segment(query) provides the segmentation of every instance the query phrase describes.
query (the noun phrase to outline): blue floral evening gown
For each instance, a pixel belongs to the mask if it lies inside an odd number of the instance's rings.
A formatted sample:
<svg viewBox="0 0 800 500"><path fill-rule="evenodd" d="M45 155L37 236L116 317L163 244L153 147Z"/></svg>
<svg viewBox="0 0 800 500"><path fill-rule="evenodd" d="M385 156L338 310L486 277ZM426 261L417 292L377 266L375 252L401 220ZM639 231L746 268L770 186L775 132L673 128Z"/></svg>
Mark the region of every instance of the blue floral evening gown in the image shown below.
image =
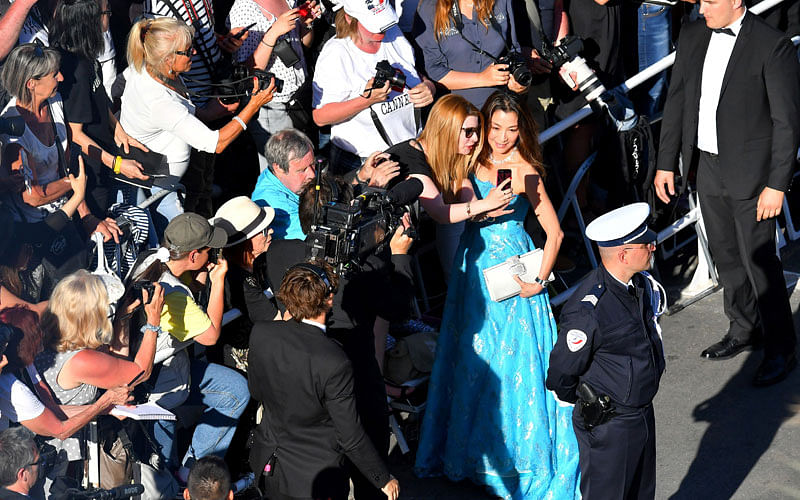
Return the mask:
<svg viewBox="0 0 800 500"><path fill-rule="evenodd" d="M416 461L415 471L420 477L444 475L455 481L468 478L477 483L487 485L495 495L513 499L579 499L578 449L571 423L572 407L560 405L544 386L550 352L556 340L557 332L547 293L542 293L530 298L513 297L498 303L491 300L483 280L482 270L505 261L508 257L534 250L534 244L522 226L529 204L524 196L515 196L510 206L515 212L488 223L468 223L460 241L450 281ZM477 197L485 197L494 185L472 177Z"/></svg>

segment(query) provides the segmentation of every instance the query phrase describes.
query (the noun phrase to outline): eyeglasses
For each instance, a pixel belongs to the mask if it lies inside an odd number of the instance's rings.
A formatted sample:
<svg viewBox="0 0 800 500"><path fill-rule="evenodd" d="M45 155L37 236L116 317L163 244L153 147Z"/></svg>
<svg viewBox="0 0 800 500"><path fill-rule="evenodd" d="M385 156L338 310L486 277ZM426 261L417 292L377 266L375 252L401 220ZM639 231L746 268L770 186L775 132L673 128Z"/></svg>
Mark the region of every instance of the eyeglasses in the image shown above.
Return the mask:
<svg viewBox="0 0 800 500"><path fill-rule="evenodd" d="M182 55L186 57L191 57L194 51L193 47L191 47L187 49L182 51L177 51L179 50L174 51L175 54Z"/></svg>
<svg viewBox="0 0 800 500"><path fill-rule="evenodd" d="M38 459L35 461L26 465L24 468L33 467L31 466L37 465L41 465L45 461L43 456L41 454Z"/></svg>
<svg viewBox="0 0 800 500"><path fill-rule="evenodd" d="M103 10L105 11L101 11L101 15L106 15L110 17L112 16L112 11L110 10Z"/></svg>
<svg viewBox="0 0 800 500"><path fill-rule="evenodd" d="M466 138L469 139L473 137L473 135L477 134L481 131L479 127L462 127L461 131L463 131Z"/></svg>

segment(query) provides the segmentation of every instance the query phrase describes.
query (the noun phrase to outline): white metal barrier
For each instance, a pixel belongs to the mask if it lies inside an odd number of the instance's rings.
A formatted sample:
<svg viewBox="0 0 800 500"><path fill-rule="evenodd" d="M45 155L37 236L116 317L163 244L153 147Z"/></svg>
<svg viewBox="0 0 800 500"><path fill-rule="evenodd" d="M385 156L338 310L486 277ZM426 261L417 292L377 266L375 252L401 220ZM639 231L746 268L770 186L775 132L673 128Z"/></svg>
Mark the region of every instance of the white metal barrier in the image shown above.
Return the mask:
<svg viewBox="0 0 800 500"><path fill-rule="evenodd" d="M661 243L667 239L673 237L682 230L693 226L698 237L700 253L697 257L705 260L711 280L711 285L708 289L681 303L677 309L685 306L702 298L718 286L718 276L708 248L707 240L699 222L703 219L694 193L689 194L690 209L688 213L659 232L657 242ZM588 157L575 174L565 194L564 200L558 210L558 219L562 221L569 207L573 207L589 258L593 268L598 266L592 243L585 235L585 224L576 196L577 187L596 158L596 152ZM675 61L675 51L628 79L616 88L626 93L672 66ZM540 143L547 142L595 112L588 102L584 107L540 133L539 138ZM796 230L792 219L789 204L784 197L783 210L787 234L791 241L800 238L800 231ZM752 13L758 15L783 2L785 0L765 0L748 9ZM555 306L562 304L571 296L578 284L576 284L551 299L551 304ZM796 45L800 44L800 36L794 36L791 41Z"/></svg>

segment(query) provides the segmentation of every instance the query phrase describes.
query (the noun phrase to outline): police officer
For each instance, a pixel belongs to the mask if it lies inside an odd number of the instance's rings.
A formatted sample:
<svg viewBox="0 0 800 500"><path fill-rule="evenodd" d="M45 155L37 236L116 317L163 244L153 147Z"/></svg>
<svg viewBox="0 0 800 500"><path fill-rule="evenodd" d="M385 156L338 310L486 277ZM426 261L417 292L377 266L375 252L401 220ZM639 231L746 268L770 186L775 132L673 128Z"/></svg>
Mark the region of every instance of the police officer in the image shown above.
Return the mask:
<svg viewBox="0 0 800 500"><path fill-rule="evenodd" d="M646 271L651 264L656 234L645 225L650 211L647 203L636 203L610 212L593 221L586 229L586 236L597 242L602 262L579 286L562 310L557 341L551 353L546 385L562 401L574 404L573 425L579 446L582 496L590 500L607 498L652 499L655 494L655 424L652 404L665 364L658 317L666 307L666 296L662 287Z"/></svg>

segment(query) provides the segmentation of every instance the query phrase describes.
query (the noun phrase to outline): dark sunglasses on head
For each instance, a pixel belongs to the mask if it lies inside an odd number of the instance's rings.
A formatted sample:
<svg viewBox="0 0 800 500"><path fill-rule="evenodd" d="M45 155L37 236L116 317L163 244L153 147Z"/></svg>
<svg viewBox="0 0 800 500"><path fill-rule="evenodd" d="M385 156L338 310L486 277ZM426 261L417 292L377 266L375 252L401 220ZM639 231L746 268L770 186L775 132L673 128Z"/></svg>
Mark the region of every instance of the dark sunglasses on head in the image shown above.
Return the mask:
<svg viewBox="0 0 800 500"><path fill-rule="evenodd" d="M464 131L465 137L468 139L472 138L472 136L479 133L481 128L477 127L462 127L462 131Z"/></svg>

